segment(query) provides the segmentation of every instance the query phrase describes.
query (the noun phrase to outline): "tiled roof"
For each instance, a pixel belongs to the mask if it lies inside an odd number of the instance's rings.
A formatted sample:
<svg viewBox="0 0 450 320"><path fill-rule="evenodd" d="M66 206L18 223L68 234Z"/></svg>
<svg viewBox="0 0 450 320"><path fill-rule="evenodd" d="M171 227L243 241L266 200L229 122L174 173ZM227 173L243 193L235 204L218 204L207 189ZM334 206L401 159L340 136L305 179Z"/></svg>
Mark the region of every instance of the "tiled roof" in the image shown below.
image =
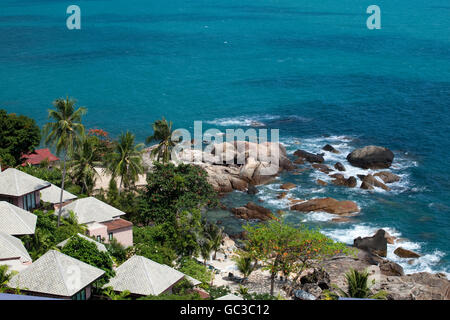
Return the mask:
<svg viewBox="0 0 450 320"><path fill-rule="evenodd" d="M141 256L134 255L116 269L116 274L105 287L111 286L116 291L121 292L127 290L134 294L146 296L149 295L159 295L181 280L186 275L170 267L163 265Z"/></svg>
<svg viewBox="0 0 450 320"><path fill-rule="evenodd" d="M4 195L18 197L36 191L49 187L50 183L35 177L19 170L13 168L9 168L4 171L0 173L0 195Z"/></svg>
<svg viewBox="0 0 450 320"><path fill-rule="evenodd" d="M79 233L76 235L82 238L95 244L96 245L98 250L102 252L107 252L105 245L91 238L86 236ZM57 243L57 247L64 247L71 237L65 240L58 244Z"/></svg>
<svg viewBox="0 0 450 320"><path fill-rule="evenodd" d="M38 149L33 152L30 153L22 156L23 161L25 162L21 165L23 166L27 164L37 165L47 159L51 162L60 160L59 158L52 154L48 148L44 148L46 149Z"/></svg>
<svg viewBox="0 0 450 320"><path fill-rule="evenodd" d="M32 260L23 244L21 240L15 237L0 231L0 260L15 259L19 258L23 262L31 262Z"/></svg>
<svg viewBox="0 0 450 320"><path fill-rule="evenodd" d="M27 268L12 278L7 285L12 288L18 288L23 290L57 296L70 297L93 282L105 273L104 271L66 255L54 250L50 250L33 263Z"/></svg>
<svg viewBox="0 0 450 320"><path fill-rule="evenodd" d="M107 229L109 231L107 232L116 230L133 226L133 223L130 222L126 220L120 218L114 220L102 223L103 225L107 226Z"/></svg>
<svg viewBox="0 0 450 320"><path fill-rule="evenodd" d="M46 188L41 191L41 200L52 204L59 204L60 200L60 196L61 190L58 186L51 184L50 188ZM63 203L68 201L77 199L77 196L74 195L64 190L63 195Z"/></svg>
<svg viewBox="0 0 450 320"><path fill-rule="evenodd" d="M10 203L5 201L0 201L0 231L12 235L21 235L34 234L37 220L37 216Z"/></svg>
<svg viewBox="0 0 450 320"><path fill-rule="evenodd" d="M125 214L125 213L97 199L93 197L89 197L76 200L62 208L62 215L68 218L70 210L74 212L77 218L79 224L82 224L96 222L103 222L110 221L117 217Z"/></svg>

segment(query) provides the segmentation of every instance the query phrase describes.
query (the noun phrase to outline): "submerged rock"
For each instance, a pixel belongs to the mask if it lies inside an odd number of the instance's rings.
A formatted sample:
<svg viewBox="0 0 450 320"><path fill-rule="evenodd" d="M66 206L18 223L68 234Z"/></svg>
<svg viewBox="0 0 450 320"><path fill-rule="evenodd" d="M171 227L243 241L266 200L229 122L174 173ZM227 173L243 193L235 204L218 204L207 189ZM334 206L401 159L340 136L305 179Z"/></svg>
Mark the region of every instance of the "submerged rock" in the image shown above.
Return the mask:
<svg viewBox="0 0 450 320"><path fill-rule="evenodd" d="M352 188L356 187L357 183L357 181L355 177L352 176L347 179L343 178L337 178L333 180L332 179L332 183L336 185L343 186L347 187Z"/></svg>
<svg viewBox="0 0 450 320"><path fill-rule="evenodd" d="M258 193L260 191L252 184L248 184L247 193L251 195L254 195Z"/></svg>
<svg viewBox="0 0 450 320"><path fill-rule="evenodd" d="M383 189L387 191L390 191L391 189L383 183L381 182L372 175L370 174L369 174L365 176L363 180L363 184L360 187L364 189L368 187L368 185L369 185L373 187L378 187ZM364 188L363 186L364 183Z"/></svg>
<svg viewBox="0 0 450 320"><path fill-rule="evenodd" d="M375 173L374 176L380 177L384 182L385 183L393 183L399 181L400 181L400 177L388 171L383 171L381 172Z"/></svg>
<svg viewBox="0 0 450 320"><path fill-rule="evenodd" d="M280 187L280 189L289 190L297 187L296 186L296 185L292 183L288 182L289 183L282 184Z"/></svg>
<svg viewBox="0 0 450 320"><path fill-rule="evenodd" d="M320 179L317 179L316 182L318 185L324 186L328 185L326 184L328 183Z"/></svg>
<svg viewBox="0 0 450 320"><path fill-rule="evenodd" d="M320 163L324 162L324 159L322 155L319 155L307 152L308 151L300 150L300 149L296 151L295 150L294 155L300 158L304 159L309 162L314 163Z"/></svg>
<svg viewBox="0 0 450 320"><path fill-rule="evenodd" d="M322 149L323 150L337 154L340 154L340 152L334 148L334 147L329 144L325 145Z"/></svg>
<svg viewBox="0 0 450 320"><path fill-rule="evenodd" d="M331 198L320 198L318 199L314 199L304 202L296 204L291 207L291 210L294 210L304 212L319 211L323 211L334 214L343 215L360 212L358 206L355 202L351 201L339 201L335 199Z"/></svg>
<svg viewBox="0 0 450 320"><path fill-rule="evenodd" d="M338 162L334 165L334 168L338 170L339 171L346 171L346 169L344 165L342 163Z"/></svg>
<svg viewBox="0 0 450 320"><path fill-rule="evenodd" d="M378 146L367 146L363 148L356 149L350 153L347 157L347 159L351 165L365 169L378 169L389 168L393 162L394 156L393 152L386 148Z"/></svg>
<svg viewBox="0 0 450 320"><path fill-rule="evenodd" d="M248 202L244 207L232 208L232 213L237 217L245 220L256 219L264 221L268 220L273 219L272 212L268 209L258 205L252 202Z"/></svg>
<svg viewBox="0 0 450 320"><path fill-rule="evenodd" d="M335 171L327 166L328 165L323 164L319 164L316 163L312 164L312 166L313 168L318 170L322 172L327 174L333 171Z"/></svg>

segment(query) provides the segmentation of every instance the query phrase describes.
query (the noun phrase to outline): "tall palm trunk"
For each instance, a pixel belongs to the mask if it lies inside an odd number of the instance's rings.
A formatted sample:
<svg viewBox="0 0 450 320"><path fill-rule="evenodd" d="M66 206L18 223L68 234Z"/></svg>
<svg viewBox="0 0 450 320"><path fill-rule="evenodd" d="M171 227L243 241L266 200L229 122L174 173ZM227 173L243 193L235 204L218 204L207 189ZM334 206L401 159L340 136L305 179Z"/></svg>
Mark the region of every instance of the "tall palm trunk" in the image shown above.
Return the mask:
<svg viewBox="0 0 450 320"><path fill-rule="evenodd" d="M61 187L60 200L59 205L58 218L57 225L59 228L60 224L62 209L63 196L65 180L66 172L66 160L67 152L64 153L63 162L64 163L63 170Z"/></svg>
<svg viewBox="0 0 450 320"><path fill-rule="evenodd" d="M120 181L118 192L119 197L120 196L122 187L123 180L123 176L121 176Z"/></svg>

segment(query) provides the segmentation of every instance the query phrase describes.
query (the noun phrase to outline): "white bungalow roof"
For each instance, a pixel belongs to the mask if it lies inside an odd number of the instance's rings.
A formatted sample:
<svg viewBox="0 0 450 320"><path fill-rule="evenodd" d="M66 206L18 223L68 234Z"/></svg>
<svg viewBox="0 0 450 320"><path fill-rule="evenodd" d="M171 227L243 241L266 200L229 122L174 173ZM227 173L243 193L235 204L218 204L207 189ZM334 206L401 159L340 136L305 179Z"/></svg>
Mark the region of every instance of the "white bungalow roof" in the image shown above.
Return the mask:
<svg viewBox="0 0 450 320"><path fill-rule="evenodd" d="M228 295L223 296L216 299L214 300L244 300L243 298L232 294L228 294Z"/></svg>
<svg viewBox="0 0 450 320"><path fill-rule="evenodd" d="M146 296L149 295L159 295L181 280L185 275L178 271L165 265L160 264L144 257L136 255L134 255L120 266L116 270L116 276L110 279L110 282L104 286L106 287L110 286L116 291L121 292L127 290L134 294Z"/></svg>
<svg viewBox="0 0 450 320"><path fill-rule="evenodd" d="M117 217L125 214L125 213L97 199L93 197L89 197L76 200L62 208L62 215L68 218L70 210L74 212L77 218L79 224L110 221Z"/></svg>
<svg viewBox="0 0 450 320"><path fill-rule="evenodd" d="M4 171L0 173L0 194L9 196L18 197L36 191L49 187L50 183L35 177L24 172L13 168L9 168Z"/></svg>
<svg viewBox="0 0 450 320"><path fill-rule="evenodd" d="M51 184L51 186L42 190L41 193L41 200L52 204L59 204L60 200L60 198L61 188L53 184ZM68 201L77 199L77 196L74 195L64 190L63 195L63 203Z"/></svg>
<svg viewBox="0 0 450 320"><path fill-rule="evenodd" d="M107 252L105 245L91 238L79 233L76 235L82 238L95 244L96 245L98 250L102 252ZM67 239L56 245L59 247L63 248L66 244L72 237L71 237Z"/></svg>
<svg viewBox="0 0 450 320"><path fill-rule="evenodd" d="M21 240L11 235L7 234L3 232L0 232L0 260L16 259L20 259L20 261L24 262L28 262L32 261L32 260Z"/></svg>
<svg viewBox="0 0 450 320"><path fill-rule="evenodd" d="M0 201L0 231L12 235L19 235L34 234L37 220L37 216L8 202L4 201Z"/></svg>
<svg viewBox="0 0 450 320"><path fill-rule="evenodd" d="M50 250L33 263L27 268L12 278L8 283L9 287L22 289L27 291L65 297L70 297L96 280L105 273L104 271L59 252L54 250Z"/></svg>

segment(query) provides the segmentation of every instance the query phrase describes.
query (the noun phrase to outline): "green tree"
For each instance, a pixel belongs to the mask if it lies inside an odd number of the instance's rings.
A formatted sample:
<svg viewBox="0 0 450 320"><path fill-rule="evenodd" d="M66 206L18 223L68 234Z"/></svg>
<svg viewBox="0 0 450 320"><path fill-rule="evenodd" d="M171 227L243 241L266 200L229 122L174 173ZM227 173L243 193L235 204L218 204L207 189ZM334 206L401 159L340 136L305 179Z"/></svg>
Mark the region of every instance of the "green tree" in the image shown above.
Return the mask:
<svg viewBox="0 0 450 320"><path fill-rule="evenodd" d="M344 244L335 242L318 231L319 230L310 229L302 225L298 228L289 225L281 218L277 218L266 223L253 226L248 225L243 228L248 232L244 248L245 252L251 259L256 260L262 264L264 270L268 270L271 276L270 295L273 297L275 276L280 272L287 276L293 273L300 274L313 261L317 262L327 256L349 252Z"/></svg>
<svg viewBox="0 0 450 320"><path fill-rule="evenodd" d="M200 252L202 259L203 257L204 265L206 265L207 261L210 257L212 250L212 248L211 241L207 239L202 239L199 244Z"/></svg>
<svg viewBox="0 0 450 320"><path fill-rule="evenodd" d="M119 293L116 293L113 288L109 286L104 289L103 288L102 294L107 297L110 299L108 300L130 300L130 291L126 290Z"/></svg>
<svg viewBox="0 0 450 320"><path fill-rule="evenodd" d="M239 271L242 273L243 277L244 277L242 282L245 283L250 275L256 268L257 264L249 255L244 252L241 252L240 254L234 257L233 258Z"/></svg>
<svg viewBox="0 0 450 320"><path fill-rule="evenodd" d="M158 145L151 151L151 155L157 157L157 161L162 160L163 163L168 163L171 158L171 153L173 148L178 141L172 141L172 121L168 122L163 116L162 120L156 120L152 125L153 131L153 135L149 136L146 140L147 145L153 141L158 141Z"/></svg>
<svg viewBox="0 0 450 320"><path fill-rule="evenodd" d="M209 288L209 285L213 278L212 272L205 266L194 259L189 257L185 257L180 260L180 265L178 270L187 275L193 278L202 282L201 287L206 289Z"/></svg>
<svg viewBox="0 0 450 320"><path fill-rule="evenodd" d="M9 268L7 265L0 265L0 293L8 291L8 284L11 279L17 272L11 271L10 273Z"/></svg>
<svg viewBox="0 0 450 320"><path fill-rule="evenodd" d="M74 258L98 268L105 271L105 275L101 279L101 283L104 284L112 277L116 274L113 270L113 262L111 258L107 253L99 251L96 245L92 242L77 236L74 236L68 240L68 241L61 250L61 252ZM98 287L102 287L101 285Z"/></svg>
<svg viewBox="0 0 450 320"><path fill-rule="evenodd" d="M66 166L67 156L72 153L76 145L79 143L80 137L84 135L84 127L81 122L82 116L86 113L86 109L82 107L75 109L76 101L68 97L65 99L56 99L53 103L54 109L48 110L48 116L51 121L44 126L45 143L56 147L56 151L58 155L63 151L63 168L60 199L60 207L58 213L58 227L60 224L64 186L67 169Z"/></svg>
<svg viewBox="0 0 450 320"><path fill-rule="evenodd" d="M223 233L223 229L214 224L210 223L207 223L205 220L204 225L204 234L205 238L209 240L210 242L211 249L213 253L213 261L214 259L215 261L217 252L219 251L222 244L224 234Z"/></svg>
<svg viewBox="0 0 450 320"><path fill-rule="evenodd" d="M142 154L143 144L135 144L135 137L131 132L127 131L125 134L123 133L119 136L118 141L115 143L113 152L106 156L106 164L105 162L106 171L110 172L113 179L120 176L120 181L118 193L121 194L123 184L127 189L134 185L135 181L138 179L138 175L143 173Z"/></svg>
<svg viewBox="0 0 450 320"><path fill-rule="evenodd" d="M23 154L26 154L33 151L40 143L41 137L40 130L33 119L22 115L11 114L7 114L6 110L0 109L0 164L11 166L14 166L22 162L21 158Z"/></svg>

